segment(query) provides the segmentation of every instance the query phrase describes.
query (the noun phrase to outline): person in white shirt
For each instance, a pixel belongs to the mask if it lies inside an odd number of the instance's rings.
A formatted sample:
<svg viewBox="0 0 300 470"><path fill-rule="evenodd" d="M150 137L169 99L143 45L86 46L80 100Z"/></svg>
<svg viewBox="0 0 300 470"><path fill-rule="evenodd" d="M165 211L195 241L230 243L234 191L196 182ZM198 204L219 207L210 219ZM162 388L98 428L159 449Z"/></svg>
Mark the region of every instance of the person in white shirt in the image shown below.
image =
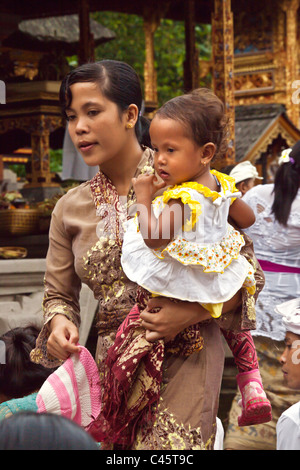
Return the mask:
<svg viewBox="0 0 300 470"><path fill-rule="evenodd" d="M280 359L284 381L287 387L299 392L300 388L300 298L297 298L283 303L276 307L275 311L283 316L283 324L286 328L285 345L285 349ZM300 450L300 400L283 412L278 421L276 426L277 440L277 450Z"/></svg>
<svg viewBox="0 0 300 470"><path fill-rule="evenodd" d="M279 360L285 347L284 341L285 333L281 315L276 313L275 307L284 302L300 297L300 166L300 140L290 149L284 149L278 161L279 166L275 176L274 184L258 184L244 194L243 199L254 211L257 220L251 227L245 230L246 234L252 239L256 256L264 273L265 279L265 285L258 297L255 305L256 319L256 329L251 331L258 356L260 371L266 393L272 405L272 421L266 424L240 429L236 424L236 417L240 411L238 393L234 398L229 415L229 424L226 431L224 449L243 450L276 450L276 424L282 412L300 400L300 391L294 391L283 384Z"/></svg>

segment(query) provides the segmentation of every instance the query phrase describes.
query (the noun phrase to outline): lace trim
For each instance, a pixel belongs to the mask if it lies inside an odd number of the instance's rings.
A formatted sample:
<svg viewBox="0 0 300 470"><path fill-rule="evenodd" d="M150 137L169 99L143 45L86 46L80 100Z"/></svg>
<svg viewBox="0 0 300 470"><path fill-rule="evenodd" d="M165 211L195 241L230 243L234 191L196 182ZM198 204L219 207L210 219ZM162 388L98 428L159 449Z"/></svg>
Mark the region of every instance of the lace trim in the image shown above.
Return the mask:
<svg viewBox="0 0 300 470"><path fill-rule="evenodd" d="M240 254L240 250L245 244L243 236L240 233L230 226L228 226L228 233L221 241L207 246L201 247L198 243L188 241L183 238L176 238L163 249L154 249L153 252L156 256L162 259L164 258L164 254L167 253L174 258L183 264L188 265L198 265L203 266L205 272L209 272L224 273L224 271L231 263L233 259L237 259Z"/></svg>
<svg viewBox="0 0 300 470"><path fill-rule="evenodd" d="M190 219L184 222L183 231L191 231L194 226L198 220L202 210L200 202L193 199L189 191L179 186L164 192L162 196L158 196L153 202L154 212L159 211L162 204L163 208L171 199L181 199L183 203L188 205L190 209L191 213Z"/></svg>
<svg viewBox="0 0 300 470"><path fill-rule="evenodd" d="M193 189L204 195L206 197L210 197L214 202L218 198L222 197L222 193L217 192L212 190L205 186L199 183L195 182L188 182L177 185L170 188L167 192L183 188L188 188ZM235 182L234 178L219 172L215 170L210 170L210 173L215 176L220 183L224 193L229 192L239 192L235 186Z"/></svg>

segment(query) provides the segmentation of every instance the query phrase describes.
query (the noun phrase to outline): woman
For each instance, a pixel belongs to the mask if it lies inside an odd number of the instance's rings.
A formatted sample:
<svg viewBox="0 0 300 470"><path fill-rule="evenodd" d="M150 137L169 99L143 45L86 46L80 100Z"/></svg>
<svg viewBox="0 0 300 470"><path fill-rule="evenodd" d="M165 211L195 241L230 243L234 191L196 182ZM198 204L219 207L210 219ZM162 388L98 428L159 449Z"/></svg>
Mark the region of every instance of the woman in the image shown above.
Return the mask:
<svg viewBox="0 0 300 470"><path fill-rule="evenodd" d="M272 405L273 421L262 425L252 426L240 430L236 425L236 417L240 410L238 405L239 395L235 397L230 411L229 422L224 444L226 449L247 450L274 450L276 446L276 424L279 417L284 410L300 399L299 395L294 393L282 383L282 375L279 365L279 359L284 348L284 342L285 332L280 315L276 313L275 306L296 297L300 297L300 260L299 256L300 236L300 141L293 148L284 151L279 161L279 167L276 173L274 184L258 185L251 189L244 195L243 200L251 206L255 212L256 218L255 224L246 231L253 241L255 253L265 274L265 286L258 298L256 305L256 312L257 328L252 333L258 355L260 370L266 393Z"/></svg>
<svg viewBox="0 0 300 470"><path fill-rule="evenodd" d="M113 343L118 328L136 302L136 287L123 273L120 262L122 242L122 223L135 200L131 180L153 164L152 150L142 145L149 140L143 119L140 115L142 96L139 80L133 69L122 62L106 60L98 63L84 65L71 72L62 83L60 96L63 109L68 121L68 128L72 141L88 165L100 165L100 171L93 179L68 192L57 204L53 212L49 238L44 303L45 323L31 359L49 366L56 365L78 349L78 329L80 319L78 298L82 281L86 283L93 291L100 304L97 321L98 337L96 360L100 365L106 357L107 350ZM133 448L144 449L213 448L218 400L224 360L224 356L219 327L210 319L203 324L201 331L204 343L202 350L189 356L175 356L163 361L164 375L160 398L159 409L155 411L156 423L139 433ZM168 299L156 298L150 300L141 315L143 327L151 331L151 341L163 338L172 338L189 326L209 319L210 314L197 304L182 302L174 303ZM224 306L221 327L231 326L250 328L254 299L243 290ZM251 246L247 243L244 256L253 257ZM202 385L202 389L195 394L194 382ZM257 270L258 285L262 285L261 271ZM159 313L153 313L159 307Z"/></svg>
<svg viewBox="0 0 300 470"><path fill-rule="evenodd" d="M286 330L285 339L285 349L280 359L284 381L289 389L300 391L300 302L300 297L279 305L276 309L277 313L281 314L283 318L283 324ZM300 450L300 403L299 401L282 413L277 423L276 429L277 435L277 450Z"/></svg>

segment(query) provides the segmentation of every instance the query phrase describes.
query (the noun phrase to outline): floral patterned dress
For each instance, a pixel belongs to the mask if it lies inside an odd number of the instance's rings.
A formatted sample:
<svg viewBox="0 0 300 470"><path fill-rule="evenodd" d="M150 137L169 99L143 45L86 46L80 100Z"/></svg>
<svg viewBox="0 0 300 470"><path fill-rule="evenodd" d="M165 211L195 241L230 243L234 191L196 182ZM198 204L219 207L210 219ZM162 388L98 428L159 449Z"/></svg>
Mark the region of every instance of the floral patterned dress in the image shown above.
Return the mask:
<svg viewBox="0 0 300 470"><path fill-rule="evenodd" d="M57 314L63 314L79 327L80 323L79 295L82 283L88 284L99 303L99 311L97 317L98 341L95 359L100 366L106 358L108 349L113 345L117 330L136 302L137 286L127 278L121 266L122 234L124 217L126 220L128 208L136 201L132 187L126 199L120 198L111 181L100 171L93 179L71 190L59 200L53 212L49 236L49 248L47 256L47 267L45 275L44 318L44 325L31 356L32 360L48 367L56 367L61 363L47 353L47 340L49 336L48 322ZM235 330L253 328L255 299L263 284L263 275L254 257L251 241L246 237L242 252L252 264L256 272L256 292L254 297L244 288L242 306L234 312L224 315L218 320L210 320L199 324L200 340L198 335L195 340L196 348L192 354L166 354L163 358L163 375L161 384L159 401L155 408L155 421L138 431L132 449L213 449L216 429L216 420L223 369L224 355L220 327ZM138 176L145 166L153 165L153 155L151 149L145 149L134 176Z"/></svg>

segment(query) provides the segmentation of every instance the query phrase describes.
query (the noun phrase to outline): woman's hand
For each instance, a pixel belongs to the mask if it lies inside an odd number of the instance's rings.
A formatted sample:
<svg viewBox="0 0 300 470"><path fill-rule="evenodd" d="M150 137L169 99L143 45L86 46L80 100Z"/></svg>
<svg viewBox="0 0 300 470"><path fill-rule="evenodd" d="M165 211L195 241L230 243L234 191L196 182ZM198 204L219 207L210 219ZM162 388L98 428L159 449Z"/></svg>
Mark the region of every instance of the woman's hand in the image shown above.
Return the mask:
<svg viewBox="0 0 300 470"><path fill-rule="evenodd" d="M176 302L164 297L157 297L149 299L146 309L141 313L142 325L146 330L146 339L151 342L164 338L167 341L174 339L176 335L188 327L192 325L212 318L209 312L198 303L187 302L183 301ZM241 305L242 295L240 290L228 301L223 304L222 314L228 313L233 311Z"/></svg>
<svg viewBox="0 0 300 470"><path fill-rule="evenodd" d="M58 359L62 360L66 360L70 354L80 351L80 347L77 344L79 339L79 335L78 328L69 320L63 315L57 313L50 322L50 328L51 332L47 344L47 350L49 354Z"/></svg>
<svg viewBox="0 0 300 470"><path fill-rule="evenodd" d="M167 341L175 338L175 336L189 326L208 319L211 318L211 314L198 303L182 302L184 301L175 302L163 297L150 298L146 309L141 313L142 325L146 330L146 339L151 342L164 338ZM154 313L153 309L160 309Z"/></svg>

